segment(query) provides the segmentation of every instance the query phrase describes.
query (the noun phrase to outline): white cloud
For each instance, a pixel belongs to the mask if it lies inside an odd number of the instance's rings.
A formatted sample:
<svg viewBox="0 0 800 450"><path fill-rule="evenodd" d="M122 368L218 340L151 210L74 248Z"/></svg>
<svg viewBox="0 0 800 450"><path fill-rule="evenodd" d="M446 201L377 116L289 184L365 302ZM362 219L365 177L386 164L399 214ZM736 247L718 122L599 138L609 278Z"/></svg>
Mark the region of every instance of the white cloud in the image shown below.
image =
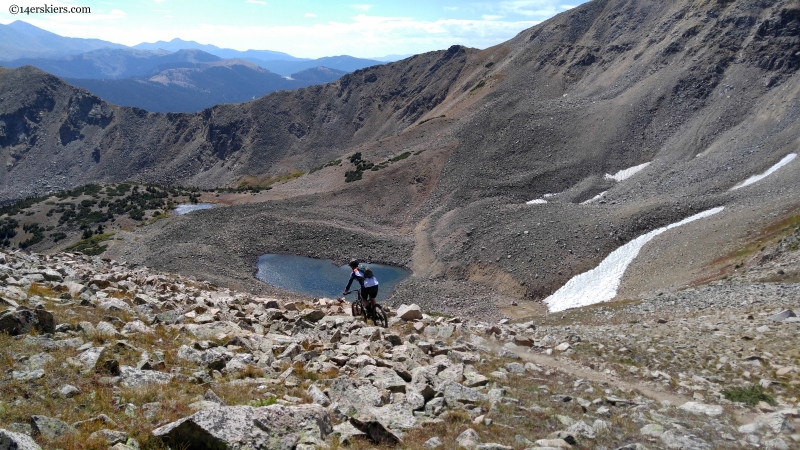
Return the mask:
<svg viewBox="0 0 800 450"><path fill-rule="evenodd" d="M503 18L503 16L499 15L488 15L484 14L486 15L482 15L482 20L491 21L497 20Z"/></svg>
<svg viewBox="0 0 800 450"><path fill-rule="evenodd" d="M444 19L433 21L418 20L408 17L385 17L360 14L348 22L331 22L300 26L298 25L269 27L255 26L249 27L203 24L191 29L170 29L170 36L179 35L182 39L210 41L219 46L243 50L250 48L278 50L302 57L316 57L345 54L363 57L379 54L413 54L447 48L455 44L483 48L498 44L514 36L521 31L540 22L531 20L517 21ZM151 30L148 35L156 37L164 33L160 30ZM138 32L131 40L137 44L144 32Z"/></svg>
<svg viewBox="0 0 800 450"><path fill-rule="evenodd" d="M366 4L352 4L349 6L355 9L363 11L367 11L374 7L374 5Z"/></svg>
<svg viewBox="0 0 800 450"><path fill-rule="evenodd" d="M268 3L264 1L254 0L246 0L248 4L249 3L254 4L265 5Z"/></svg>
<svg viewBox="0 0 800 450"><path fill-rule="evenodd" d="M307 13L303 16L306 17L312 17L310 18L319 17L316 14L312 13Z"/></svg>

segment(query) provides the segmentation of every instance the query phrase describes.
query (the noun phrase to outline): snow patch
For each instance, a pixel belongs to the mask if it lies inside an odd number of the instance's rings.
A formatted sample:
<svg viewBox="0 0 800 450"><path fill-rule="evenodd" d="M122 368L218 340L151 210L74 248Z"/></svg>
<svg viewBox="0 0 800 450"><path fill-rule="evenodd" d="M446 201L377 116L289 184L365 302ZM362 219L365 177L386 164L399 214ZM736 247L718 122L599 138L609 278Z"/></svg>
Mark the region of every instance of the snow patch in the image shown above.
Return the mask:
<svg viewBox="0 0 800 450"><path fill-rule="evenodd" d="M608 180L614 180L618 182L622 181L632 176L636 173L644 169L651 164L648 162L642 164L625 169L619 171L613 175L605 174L604 178Z"/></svg>
<svg viewBox="0 0 800 450"><path fill-rule="evenodd" d="M548 200L540 199L536 199L534 200L533 200L526 202L526 205L543 204L549 203L546 201Z"/></svg>
<svg viewBox="0 0 800 450"><path fill-rule="evenodd" d="M604 197L607 192L608 191L604 191L589 199L584 201L585 202L581 202L582 205L584 205L592 203Z"/></svg>
<svg viewBox="0 0 800 450"><path fill-rule="evenodd" d="M764 173L750 177L743 182L730 189L735 190L749 185L755 183L777 171L777 170L790 162L797 157L797 154L793 153L787 155L780 161L774 165Z"/></svg>
<svg viewBox="0 0 800 450"><path fill-rule="evenodd" d="M556 312L578 307L609 301L615 297L623 275L629 265L635 258L644 245L658 235L668 230L723 211L724 207L717 207L694 215L677 222L649 232L634 239L611 253L595 268L574 277L553 294L544 300L550 312Z"/></svg>
<svg viewBox="0 0 800 450"><path fill-rule="evenodd" d="M195 211L213 208L215 204L207 203L199 203L195 204L181 204L176 207L173 211L175 214L182 215Z"/></svg>

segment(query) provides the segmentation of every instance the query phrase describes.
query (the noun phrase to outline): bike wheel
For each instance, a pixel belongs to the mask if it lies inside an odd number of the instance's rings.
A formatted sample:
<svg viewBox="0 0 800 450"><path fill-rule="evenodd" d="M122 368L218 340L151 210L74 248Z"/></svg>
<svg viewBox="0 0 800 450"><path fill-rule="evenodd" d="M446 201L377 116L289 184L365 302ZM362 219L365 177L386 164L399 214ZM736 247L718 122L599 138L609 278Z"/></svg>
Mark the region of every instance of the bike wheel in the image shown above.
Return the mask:
<svg viewBox="0 0 800 450"><path fill-rule="evenodd" d="M363 314L362 310L363 310L361 303L357 300L351 303L351 309L352 315L353 317L357 317Z"/></svg>
<svg viewBox="0 0 800 450"><path fill-rule="evenodd" d="M384 309L380 304L376 304L374 309L374 313L373 318L376 325L387 329L388 324L387 315Z"/></svg>

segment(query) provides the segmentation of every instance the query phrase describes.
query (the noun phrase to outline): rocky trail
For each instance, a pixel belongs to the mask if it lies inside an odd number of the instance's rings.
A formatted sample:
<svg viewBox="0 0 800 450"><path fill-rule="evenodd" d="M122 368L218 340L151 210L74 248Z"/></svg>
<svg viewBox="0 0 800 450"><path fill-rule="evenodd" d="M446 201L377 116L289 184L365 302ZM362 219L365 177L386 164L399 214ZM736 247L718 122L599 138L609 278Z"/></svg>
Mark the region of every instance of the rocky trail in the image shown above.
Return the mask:
<svg viewBox="0 0 800 450"><path fill-rule="evenodd" d="M800 330L792 309L800 311L800 285L789 283L765 283L758 280L771 270L793 271L798 260L793 235L766 251L771 257L727 280L635 302L608 304L540 316L534 320L482 320L426 314L413 304L394 308L386 330L349 314L349 304L340 299L291 300L238 292L200 280L72 253L45 255L17 252L0 254L0 295L6 311L0 315L0 358L4 368L0 382L0 443L7 448L90 448L124 450L143 448L371 448L375 447L509 449L588 448L631 449L792 448L798 446L800 363L794 343ZM759 398L750 406L729 394L747 389Z"/></svg>

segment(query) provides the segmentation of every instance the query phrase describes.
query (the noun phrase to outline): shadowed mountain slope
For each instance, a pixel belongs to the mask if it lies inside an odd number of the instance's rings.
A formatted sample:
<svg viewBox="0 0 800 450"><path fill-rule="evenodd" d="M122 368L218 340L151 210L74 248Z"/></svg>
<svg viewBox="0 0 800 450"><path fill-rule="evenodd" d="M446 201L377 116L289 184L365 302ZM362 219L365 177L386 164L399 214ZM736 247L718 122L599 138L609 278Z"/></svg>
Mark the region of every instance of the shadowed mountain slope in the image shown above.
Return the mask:
<svg viewBox="0 0 800 450"><path fill-rule="evenodd" d="M179 218L141 230L141 239L114 250L119 257L161 268L246 283L258 253L287 252L343 259L350 256L407 265L417 274L397 291L405 302L416 301L436 311L458 311L479 294L491 298L544 298L575 275L592 268L612 251L640 235L712 207L725 206L724 212L653 239L630 268L620 290L622 296L682 287L735 263L730 256L800 209L800 165L795 161L753 186L731 191L739 182L764 171L800 146L796 42L800 39L800 9L796 1L714 1L594 0L523 32L508 42L482 51L455 47L356 72L328 85L277 93L243 105L220 106L195 114L154 114L112 106L30 68L0 73L0 118L6 125L1 145L9 167L2 180L5 198L42 191L47 183L79 184L90 180L132 179L206 186L237 183L241 178L311 168L340 157L342 161L253 197L228 199L239 204ZM355 152L381 170L365 170L361 180L345 184L345 172L356 168L346 159ZM651 163L627 180L615 181L604 175ZM22 76L37 82L19 83Z"/></svg>

